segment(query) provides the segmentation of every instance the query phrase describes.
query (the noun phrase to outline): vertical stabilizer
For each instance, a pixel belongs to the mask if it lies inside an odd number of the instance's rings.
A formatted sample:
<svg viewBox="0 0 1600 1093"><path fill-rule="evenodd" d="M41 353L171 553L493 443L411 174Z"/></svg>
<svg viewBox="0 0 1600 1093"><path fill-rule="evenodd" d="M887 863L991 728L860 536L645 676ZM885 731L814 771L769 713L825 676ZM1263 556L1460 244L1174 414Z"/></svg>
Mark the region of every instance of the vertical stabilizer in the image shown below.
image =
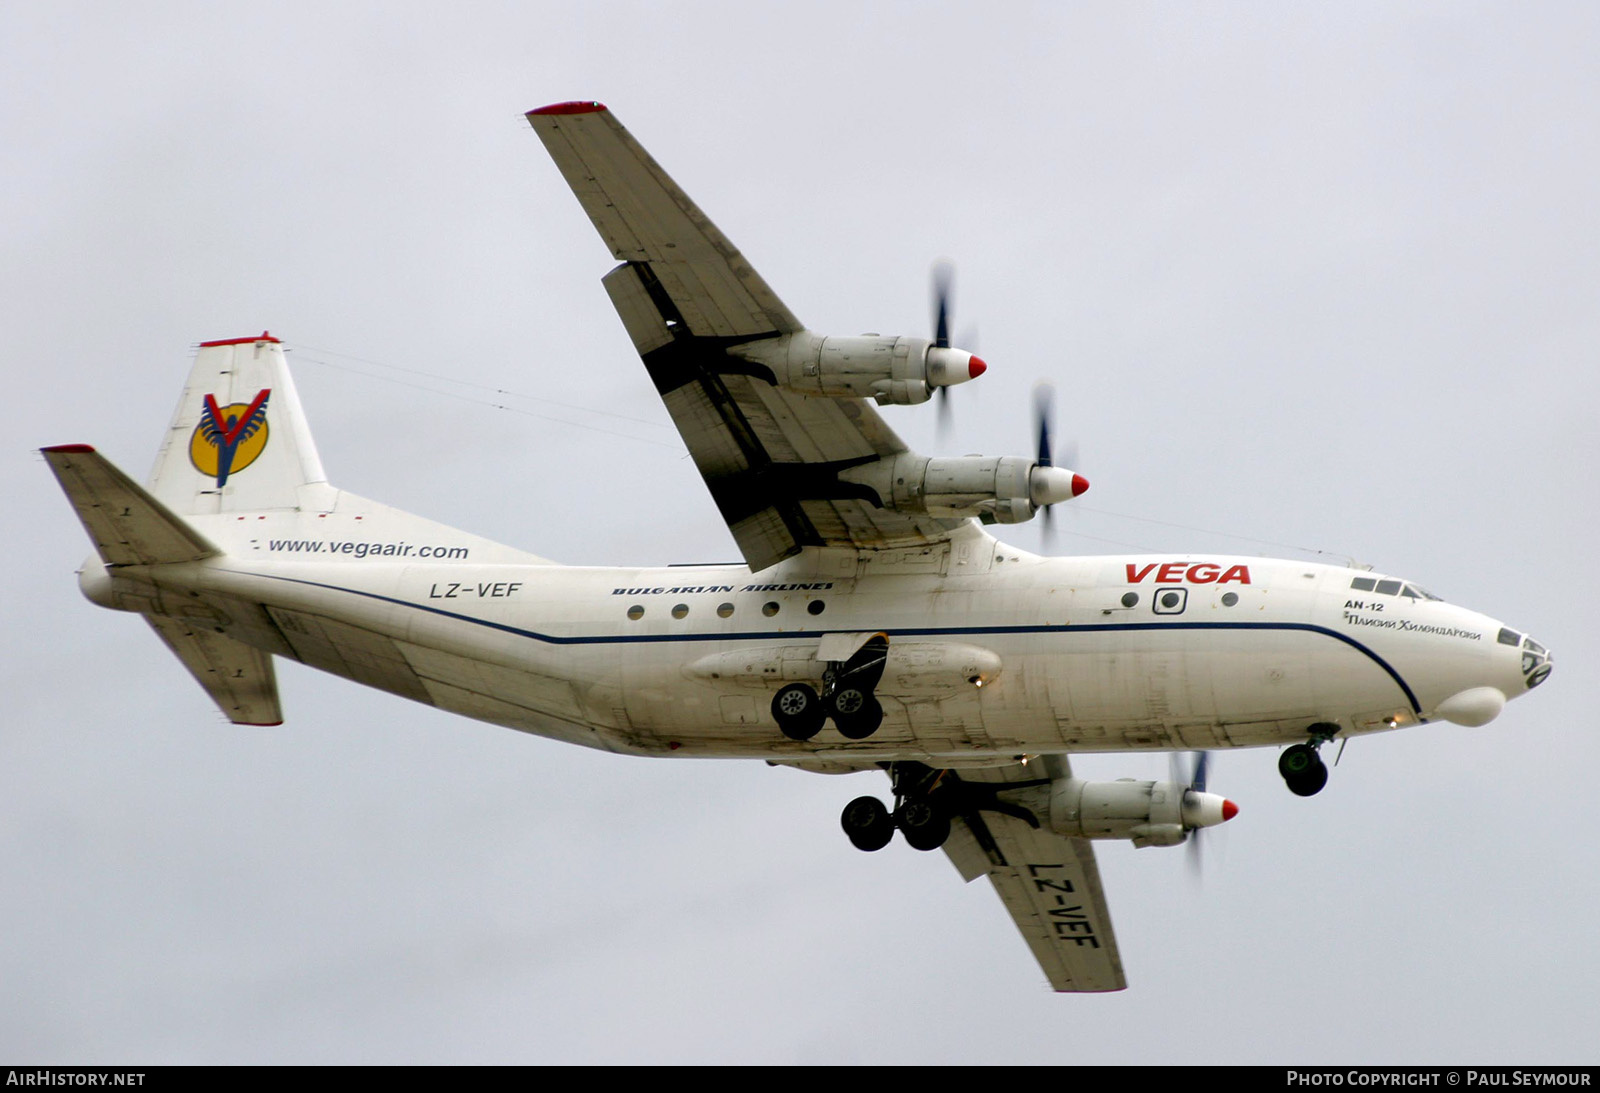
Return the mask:
<svg viewBox="0 0 1600 1093"><path fill-rule="evenodd" d="M264 333L258 337L202 342L150 477L149 490L177 514L190 515L245 511L312 509L330 504L332 497L278 339Z"/></svg>

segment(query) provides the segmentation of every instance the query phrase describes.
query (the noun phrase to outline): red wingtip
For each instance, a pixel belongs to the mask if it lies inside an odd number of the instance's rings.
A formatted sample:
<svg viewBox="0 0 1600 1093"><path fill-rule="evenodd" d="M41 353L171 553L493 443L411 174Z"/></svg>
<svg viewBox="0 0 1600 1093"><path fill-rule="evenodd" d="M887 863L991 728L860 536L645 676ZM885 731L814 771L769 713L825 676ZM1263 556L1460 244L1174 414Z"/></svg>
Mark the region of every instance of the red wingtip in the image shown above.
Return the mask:
<svg viewBox="0 0 1600 1093"><path fill-rule="evenodd" d="M969 362L969 378L974 379L981 375L987 370L987 366L986 362L976 355L971 355Z"/></svg>
<svg viewBox="0 0 1600 1093"><path fill-rule="evenodd" d="M91 446L86 444L63 444L65 445L48 446L41 449L42 452L53 453L84 454L94 453L95 449Z"/></svg>
<svg viewBox="0 0 1600 1093"><path fill-rule="evenodd" d="M1223 821L1231 820L1238 812L1238 806L1230 800L1225 799L1222 809L1222 813Z"/></svg>
<svg viewBox="0 0 1600 1093"><path fill-rule="evenodd" d="M606 111L607 107L602 103L594 101L571 101L544 106L527 112L526 117L580 114Z"/></svg>
<svg viewBox="0 0 1600 1093"><path fill-rule="evenodd" d="M1087 491L1090 484L1084 477L1078 474L1074 473L1072 479L1072 496L1076 497Z"/></svg>

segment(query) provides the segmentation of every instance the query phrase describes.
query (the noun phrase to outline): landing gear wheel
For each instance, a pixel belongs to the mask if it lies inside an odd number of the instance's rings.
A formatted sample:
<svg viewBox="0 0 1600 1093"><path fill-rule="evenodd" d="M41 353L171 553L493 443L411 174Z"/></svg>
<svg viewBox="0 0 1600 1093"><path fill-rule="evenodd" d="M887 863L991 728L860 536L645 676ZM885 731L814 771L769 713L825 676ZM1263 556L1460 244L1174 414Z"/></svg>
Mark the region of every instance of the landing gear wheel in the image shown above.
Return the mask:
<svg viewBox="0 0 1600 1093"><path fill-rule="evenodd" d="M875 697L856 688L844 688L834 694L830 702L832 716L839 733L850 740L860 740L871 736L881 724L883 717L882 706Z"/></svg>
<svg viewBox="0 0 1600 1093"><path fill-rule="evenodd" d="M925 799L913 798L905 802L896 814L895 821L909 845L920 851L931 851L940 848L951 833L950 819Z"/></svg>
<svg viewBox="0 0 1600 1093"><path fill-rule="evenodd" d="M827 718L820 699L811 687L802 682L786 686L777 692L772 702L771 708L773 716L785 736L796 741L808 740L818 733Z"/></svg>
<svg viewBox="0 0 1600 1093"><path fill-rule="evenodd" d="M896 826L886 806L876 797L864 796L852 800L841 813L841 826L853 845L860 850L869 852L881 849L891 841Z"/></svg>
<svg viewBox="0 0 1600 1093"><path fill-rule="evenodd" d="M1299 796L1306 797L1315 795L1327 784L1329 770L1311 746L1306 744L1297 744L1285 749L1279 760L1279 771L1291 792Z"/></svg>

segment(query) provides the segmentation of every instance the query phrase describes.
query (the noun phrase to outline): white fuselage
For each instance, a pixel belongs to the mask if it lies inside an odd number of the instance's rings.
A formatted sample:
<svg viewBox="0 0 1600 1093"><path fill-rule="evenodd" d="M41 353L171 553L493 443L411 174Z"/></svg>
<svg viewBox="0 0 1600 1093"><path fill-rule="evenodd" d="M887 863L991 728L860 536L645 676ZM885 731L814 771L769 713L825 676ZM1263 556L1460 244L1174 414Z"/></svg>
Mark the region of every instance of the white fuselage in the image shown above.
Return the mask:
<svg viewBox="0 0 1600 1093"><path fill-rule="evenodd" d="M1314 723L1351 734L1415 724L1439 715L1475 724L1493 716L1500 703L1527 690L1523 639L1490 618L1442 601L1351 588L1364 570L1252 557L1176 556L1038 557L1001 544L973 524L948 542L903 550L812 549L756 575L740 564L641 569L568 567L515 560L519 555L476 539L452 561L418 557L417 547L263 549L267 540L238 541L223 558L119 574L121 601L98 563L85 569L84 589L94 601L146 611L151 601L127 596L146 581L155 586L157 612L190 616L240 640L445 709L538 734L618 752L812 761L906 759L951 763L1027 753L1253 746L1302 741ZM840 659L875 631L889 635L890 659L878 692L886 719L871 739L848 741L830 728L808 741L787 740L777 729L768 704L784 682L821 680L826 656Z"/></svg>

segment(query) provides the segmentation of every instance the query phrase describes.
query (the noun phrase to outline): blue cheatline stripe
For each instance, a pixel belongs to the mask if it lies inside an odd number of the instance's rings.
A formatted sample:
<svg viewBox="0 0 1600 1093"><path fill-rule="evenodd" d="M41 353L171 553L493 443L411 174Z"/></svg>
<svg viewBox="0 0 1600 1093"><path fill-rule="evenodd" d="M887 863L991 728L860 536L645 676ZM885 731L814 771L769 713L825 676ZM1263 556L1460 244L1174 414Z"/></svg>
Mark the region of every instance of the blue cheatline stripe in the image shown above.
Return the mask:
<svg viewBox="0 0 1600 1093"><path fill-rule="evenodd" d="M1382 656L1350 636L1315 624L1286 622L1173 622L1138 623L997 625L966 627L876 627L893 637L918 636L961 636L1035 634L1078 634L1083 633L1170 630L1237 630L1300 631L1323 635L1342 642L1366 656L1390 676L1407 698L1414 714L1421 715L1421 707L1407 682ZM409 608L554 645L575 645L707 642L820 638L837 630L761 631L701 634L562 636L547 634L381 594L297 578L248 571L237 575L264 578L340 592Z"/></svg>

